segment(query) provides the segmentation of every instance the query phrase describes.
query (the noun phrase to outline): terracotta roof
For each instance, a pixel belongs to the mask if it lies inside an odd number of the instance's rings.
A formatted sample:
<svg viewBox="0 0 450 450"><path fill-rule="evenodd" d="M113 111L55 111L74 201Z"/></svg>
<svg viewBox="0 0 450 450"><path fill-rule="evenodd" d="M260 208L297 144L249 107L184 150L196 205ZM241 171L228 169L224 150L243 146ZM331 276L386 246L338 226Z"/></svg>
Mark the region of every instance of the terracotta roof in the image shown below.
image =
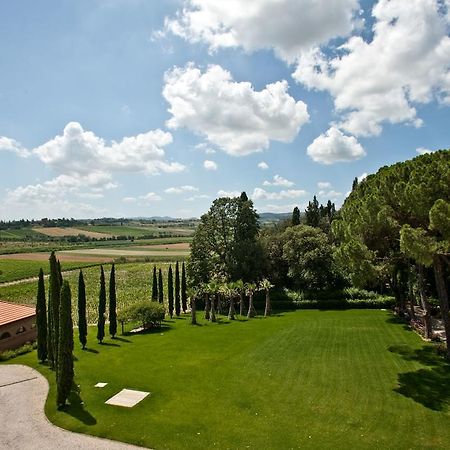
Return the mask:
<svg viewBox="0 0 450 450"><path fill-rule="evenodd" d="M35 308L33 307L17 304L0 301L0 326L23 319L30 317L35 315Z"/></svg>

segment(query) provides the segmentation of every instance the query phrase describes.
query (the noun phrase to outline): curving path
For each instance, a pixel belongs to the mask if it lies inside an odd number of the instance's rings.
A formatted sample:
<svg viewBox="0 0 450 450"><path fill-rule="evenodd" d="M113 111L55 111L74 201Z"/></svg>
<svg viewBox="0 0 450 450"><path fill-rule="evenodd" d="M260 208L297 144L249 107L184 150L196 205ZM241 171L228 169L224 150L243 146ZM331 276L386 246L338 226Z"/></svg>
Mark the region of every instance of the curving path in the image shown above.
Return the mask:
<svg viewBox="0 0 450 450"><path fill-rule="evenodd" d="M28 450L43 449L48 450L69 448L73 450L81 449L86 450L129 450L142 448L131 445L71 432L62 429L50 423L44 413L44 406L49 388L47 380L42 375L32 368L21 365L0 365L0 422L1 426L0 441L0 448L11 450Z"/></svg>

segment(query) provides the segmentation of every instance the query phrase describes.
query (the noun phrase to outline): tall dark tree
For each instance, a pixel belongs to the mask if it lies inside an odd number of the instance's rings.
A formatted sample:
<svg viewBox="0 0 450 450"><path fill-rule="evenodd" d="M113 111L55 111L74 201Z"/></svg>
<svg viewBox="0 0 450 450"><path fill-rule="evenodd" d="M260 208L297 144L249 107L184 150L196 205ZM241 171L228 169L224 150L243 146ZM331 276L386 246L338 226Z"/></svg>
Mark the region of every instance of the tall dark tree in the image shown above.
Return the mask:
<svg viewBox="0 0 450 450"><path fill-rule="evenodd" d="M78 322L79 340L84 350L86 348L87 340L87 330L86 307L86 295L85 284L82 269L79 273L78 286Z"/></svg>
<svg viewBox="0 0 450 450"><path fill-rule="evenodd" d="M73 327L71 309L71 291L67 279L63 284L61 291L59 314L59 328L58 353L56 373L57 394L56 401L58 408L64 407L69 396L73 382L74 375L73 362Z"/></svg>
<svg viewBox="0 0 450 450"><path fill-rule="evenodd" d="M292 215L292 225L295 226L300 224L300 211L298 207L294 207Z"/></svg>
<svg viewBox="0 0 450 450"><path fill-rule="evenodd" d="M50 265L49 290L49 307L52 316L49 325L49 329L51 328L49 335L51 335L51 349L48 353L48 358L53 369L57 367L58 350L59 328L60 290L61 292L60 278L60 273L57 262L55 252L52 252L49 259Z"/></svg>
<svg viewBox="0 0 450 450"><path fill-rule="evenodd" d="M177 260L175 270L175 312L177 316L179 316L181 311L180 296L180 281L179 264Z"/></svg>
<svg viewBox="0 0 450 450"><path fill-rule="evenodd" d="M117 332L117 318L116 305L117 301L116 297L115 274L115 266L113 262L111 270L109 288L109 332L112 338L114 338Z"/></svg>
<svg viewBox="0 0 450 450"><path fill-rule="evenodd" d="M59 280L60 285L62 288L63 280L61 264L59 260L57 260L57 265Z"/></svg>
<svg viewBox="0 0 450 450"><path fill-rule="evenodd" d="M358 179L359 178L355 177L352 183L352 191L353 191L357 188L358 184L359 184Z"/></svg>
<svg viewBox="0 0 450 450"><path fill-rule="evenodd" d="M186 313L187 309L187 288L186 273L185 264L183 261L182 265L181 286L181 300L183 313Z"/></svg>
<svg viewBox="0 0 450 450"><path fill-rule="evenodd" d="M155 264L153 268L152 287L152 295L151 297L152 301L158 301L158 288L157 273Z"/></svg>
<svg viewBox="0 0 450 450"><path fill-rule="evenodd" d="M163 281L162 272L161 268L159 268L158 277L158 300L160 304L164 304L164 294Z"/></svg>
<svg viewBox="0 0 450 450"><path fill-rule="evenodd" d="M103 266L101 266L100 282L99 301L98 310L97 339L101 344L105 335L105 326L106 304L106 295L105 278L104 273Z"/></svg>
<svg viewBox="0 0 450 450"><path fill-rule="evenodd" d="M168 275L168 308L169 314L171 318L173 317L174 307L174 299L173 278L173 274L171 265L169 266Z"/></svg>
<svg viewBox="0 0 450 450"><path fill-rule="evenodd" d="M47 313L46 304L45 289L44 276L42 267L39 272L38 287L37 293L36 310L37 339L37 353L39 361L45 361L47 358Z"/></svg>
<svg viewBox="0 0 450 450"><path fill-rule="evenodd" d="M321 217L319 203L315 195L314 194L313 201L308 202L308 206L305 211L306 223L308 225L313 227L317 227L319 226Z"/></svg>

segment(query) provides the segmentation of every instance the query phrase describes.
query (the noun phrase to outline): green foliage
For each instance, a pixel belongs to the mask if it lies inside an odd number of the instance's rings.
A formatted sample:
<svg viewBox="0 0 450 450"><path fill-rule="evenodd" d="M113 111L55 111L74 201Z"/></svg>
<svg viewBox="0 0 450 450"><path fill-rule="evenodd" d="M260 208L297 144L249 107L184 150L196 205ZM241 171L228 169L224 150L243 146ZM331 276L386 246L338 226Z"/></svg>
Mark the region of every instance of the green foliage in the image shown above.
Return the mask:
<svg viewBox="0 0 450 450"><path fill-rule="evenodd" d="M61 275L56 258L55 252L52 252L49 260L50 265L49 290L49 300L48 304L49 306L48 311L51 316L48 321L48 339L47 344L51 343L48 347L48 358L53 369L57 367L59 332L59 319L61 284L60 285Z"/></svg>
<svg viewBox="0 0 450 450"><path fill-rule="evenodd" d="M161 268L159 268L158 277L158 300L160 304L164 304L164 291L162 273Z"/></svg>
<svg viewBox="0 0 450 450"><path fill-rule="evenodd" d="M37 354L39 361L45 361L47 358L47 315L46 300L45 291L44 274L42 268L39 273L38 286L36 302L36 315L37 337Z"/></svg>
<svg viewBox="0 0 450 450"><path fill-rule="evenodd" d="M110 274L109 293L109 331L110 335L114 338L117 332L117 325L116 302L117 304L116 296L115 273L115 267L113 263Z"/></svg>
<svg viewBox="0 0 450 450"><path fill-rule="evenodd" d="M183 261L182 266L181 287L181 301L183 313L186 313L187 309L187 288L186 273L185 264Z"/></svg>
<svg viewBox="0 0 450 450"><path fill-rule="evenodd" d="M295 226L300 224L300 211L298 207L294 207L292 215L292 226Z"/></svg>
<svg viewBox="0 0 450 450"><path fill-rule="evenodd" d="M165 313L164 306L156 302L142 301L131 305L124 309L119 311L118 318L119 321L124 323L131 322L137 322L141 323L144 329L154 326L159 326L164 319Z"/></svg>
<svg viewBox="0 0 450 450"><path fill-rule="evenodd" d="M179 264L177 260L175 270L175 312L177 316L179 316L181 311L181 307L180 288L180 281Z"/></svg>
<svg viewBox="0 0 450 450"><path fill-rule="evenodd" d="M36 349L38 344L35 342L31 343L27 343L20 347L16 349L3 351L4 352L0 352L0 361L6 361L27 353L29 353Z"/></svg>
<svg viewBox="0 0 450 450"><path fill-rule="evenodd" d="M173 278L172 267L170 264L168 272L168 311L171 318L172 318L174 309L174 303L173 282Z"/></svg>
<svg viewBox="0 0 450 450"><path fill-rule="evenodd" d="M73 338L73 327L71 311L71 294L69 282L64 280L61 292L59 313L58 354L56 370L56 379L57 391L56 402L58 407L64 406L69 396L74 378L73 359L73 349L74 345Z"/></svg>
<svg viewBox="0 0 450 450"><path fill-rule="evenodd" d="M98 311L97 334L97 339L101 344L105 336L106 304L106 296L105 277L103 267L101 265L100 284L99 296Z"/></svg>
<svg viewBox="0 0 450 450"><path fill-rule="evenodd" d="M153 267L152 287L152 297L151 295L152 301L158 301L158 286L156 266L155 264Z"/></svg>
<svg viewBox="0 0 450 450"><path fill-rule="evenodd" d="M87 331L86 308L86 292L84 279L82 269L79 273L78 284L78 324L79 340L84 350L86 348L87 340Z"/></svg>

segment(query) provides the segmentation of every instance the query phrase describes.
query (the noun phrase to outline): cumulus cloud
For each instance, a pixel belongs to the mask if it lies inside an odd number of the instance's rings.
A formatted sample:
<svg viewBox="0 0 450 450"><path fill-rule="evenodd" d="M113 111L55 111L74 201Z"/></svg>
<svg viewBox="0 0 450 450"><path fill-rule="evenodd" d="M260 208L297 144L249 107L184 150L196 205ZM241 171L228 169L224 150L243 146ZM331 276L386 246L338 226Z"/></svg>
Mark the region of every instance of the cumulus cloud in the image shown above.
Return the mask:
<svg viewBox="0 0 450 450"><path fill-rule="evenodd" d="M333 190L320 190L318 193L319 197L328 199L333 200L333 199L337 199L343 196L344 195L340 192Z"/></svg>
<svg viewBox="0 0 450 450"><path fill-rule="evenodd" d="M16 154L20 157L25 158L29 156L30 152L26 149L17 141L8 137L0 136L0 151L5 151L12 152Z"/></svg>
<svg viewBox="0 0 450 450"><path fill-rule="evenodd" d="M210 160L206 160L203 162L203 166L206 170L213 171L214 171L218 169L218 166L216 162Z"/></svg>
<svg viewBox="0 0 450 450"><path fill-rule="evenodd" d="M153 192L148 192L148 193L139 197L141 199L145 201L146 202L156 202L161 200L161 197L155 193Z"/></svg>
<svg viewBox="0 0 450 450"><path fill-rule="evenodd" d="M255 91L250 82L234 82L230 73L218 65L211 65L203 72L191 63L183 68L176 67L166 73L163 95L170 105L169 110L172 116L167 122L168 127L174 129L184 127L204 137L211 143L233 156L240 156L268 149L271 140L288 143L293 140L301 128L309 119L306 103L296 100L287 93L288 85L286 81L280 81L267 85L262 91Z"/></svg>
<svg viewBox="0 0 450 450"><path fill-rule="evenodd" d="M318 182L317 184L319 189L324 189L331 188L331 183L329 182Z"/></svg>
<svg viewBox="0 0 450 450"><path fill-rule="evenodd" d="M216 152L216 150L212 148L206 143L200 143L195 146L195 148L198 150L202 151L206 154L215 154Z"/></svg>
<svg viewBox="0 0 450 450"><path fill-rule="evenodd" d="M122 202L127 203L136 203L137 201L138 200L134 197L124 197L123 199L122 197Z"/></svg>
<svg viewBox="0 0 450 450"><path fill-rule="evenodd" d="M268 192L261 188L255 188L251 197L256 200L279 200L293 198L298 198L307 194L306 190L282 190L279 192Z"/></svg>
<svg viewBox="0 0 450 450"><path fill-rule="evenodd" d="M220 190L216 194L220 197L228 197L232 198L235 197L239 197L241 194L241 192L237 191L232 191Z"/></svg>
<svg viewBox="0 0 450 450"><path fill-rule="evenodd" d="M450 38L448 31L450 24L450 16L447 10L439 0L379 0L373 8L372 15L374 19L373 36L369 41L359 36L353 36L337 49L337 56L326 56L318 47L302 54L293 77L309 88L327 91L333 96L336 111L343 116L338 126L348 132L358 136L379 135L382 130L382 124L386 122L391 124L406 123L417 127L422 125L422 121L417 115L415 104L425 104L437 99L444 104L450 105Z"/></svg>
<svg viewBox="0 0 450 450"><path fill-rule="evenodd" d="M269 169L269 165L266 162L262 161L257 165L259 169L265 170Z"/></svg>
<svg viewBox="0 0 450 450"><path fill-rule="evenodd" d="M201 42L207 44L212 52L219 48L241 47L248 51L263 49L273 49L278 56L289 62L293 62L304 49L324 43L338 36L347 36L355 26L355 14L358 10L358 0L327 0L326 7L316 0L259 0L250 2L246 0L229 0L225 1L209 0L185 0L182 8L174 18L166 18L164 30L181 37L192 43Z"/></svg>
<svg viewBox="0 0 450 450"><path fill-rule="evenodd" d="M340 162L346 162L355 160L365 156L366 152L358 142L356 138L352 136L345 136L338 128L332 127L315 139L307 148L307 154L315 161L322 164L328 165Z"/></svg>
<svg viewBox="0 0 450 450"><path fill-rule="evenodd" d="M210 197L209 195L203 194L196 194L192 196L185 199L187 201L191 202L197 200L205 199L209 199Z"/></svg>
<svg viewBox="0 0 450 450"><path fill-rule="evenodd" d="M180 194L186 192L191 192L198 191L198 188L195 187L190 185L182 185L184 186L166 188L164 192L170 194Z"/></svg>
<svg viewBox="0 0 450 450"><path fill-rule="evenodd" d="M265 186L277 186L290 187L294 185L294 182L288 180L277 174L273 177L273 181L264 181L263 184Z"/></svg>
<svg viewBox="0 0 450 450"><path fill-rule="evenodd" d="M420 147L416 149L416 152L421 155L429 153L431 153L434 151L423 147Z"/></svg>

